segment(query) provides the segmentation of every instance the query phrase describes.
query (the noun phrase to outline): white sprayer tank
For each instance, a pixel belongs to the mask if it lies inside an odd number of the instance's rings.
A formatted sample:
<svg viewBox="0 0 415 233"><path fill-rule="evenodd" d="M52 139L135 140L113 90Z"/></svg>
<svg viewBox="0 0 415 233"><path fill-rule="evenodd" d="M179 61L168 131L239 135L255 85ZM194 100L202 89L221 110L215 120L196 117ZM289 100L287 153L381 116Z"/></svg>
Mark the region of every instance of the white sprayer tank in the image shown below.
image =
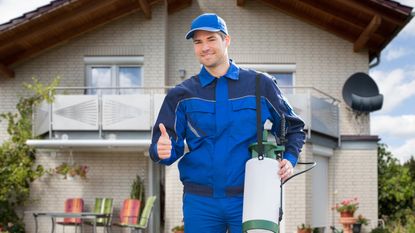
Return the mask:
<svg viewBox="0 0 415 233"><path fill-rule="evenodd" d="M279 169L279 163L276 159L266 158L266 157L261 160L257 158L252 158L246 163L243 208L243 232L254 233L274 233L278 232L278 225L280 201L280 176L278 175Z"/></svg>

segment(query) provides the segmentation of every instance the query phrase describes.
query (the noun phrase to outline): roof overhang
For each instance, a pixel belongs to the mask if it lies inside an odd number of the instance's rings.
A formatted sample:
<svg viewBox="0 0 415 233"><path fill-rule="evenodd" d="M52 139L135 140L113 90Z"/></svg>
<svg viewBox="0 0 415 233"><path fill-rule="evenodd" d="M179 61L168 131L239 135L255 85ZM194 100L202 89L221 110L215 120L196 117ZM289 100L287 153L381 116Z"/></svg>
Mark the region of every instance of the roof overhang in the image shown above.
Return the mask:
<svg viewBox="0 0 415 233"><path fill-rule="evenodd" d="M331 33L352 43L354 52L359 52L368 49L370 61L376 57L405 26L413 17L412 8L391 0L292 0L288 1L260 0L262 2L276 9ZM244 5L244 0L238 0L237 4L241 6Z"/></svg>
<svg viewBox="0 0 415 233"><path fill-rule="evenodd" d="M13 66L42 52L59 45L96 28L124 16L137 12L142 12L147 20L152 18L151 9L154 5L163 2L167 3L168 13L173 13L191 5L192 0L101 0L97 1L85 0L55 0L50 3L0 26L0 76L7 77L14 77ZM271 7L336 35L343 39L352 42L352 48L356 52L368 50L370 60L377 56L404 27L413 18L412 7L405 6L391 0L259 0L259 1ZM237 0L236 5L244 6L246 0Z"/></svg>
<svg viewBox="0 0 415 233"><path fill-rule="evenodd" d="M14 77L14 72L11 67L18 63L31 58L48 49L55 47L83 34L122 17L138 12L142 12L145 18L149 20L152 18L152 7L157 4L167 2L168 13L173 13L191 4L191 0L101 0L97 1L85 0L55 0L50 3L35 10L27 13L4 24L0 25L0 76L10 78Z"/></svg>

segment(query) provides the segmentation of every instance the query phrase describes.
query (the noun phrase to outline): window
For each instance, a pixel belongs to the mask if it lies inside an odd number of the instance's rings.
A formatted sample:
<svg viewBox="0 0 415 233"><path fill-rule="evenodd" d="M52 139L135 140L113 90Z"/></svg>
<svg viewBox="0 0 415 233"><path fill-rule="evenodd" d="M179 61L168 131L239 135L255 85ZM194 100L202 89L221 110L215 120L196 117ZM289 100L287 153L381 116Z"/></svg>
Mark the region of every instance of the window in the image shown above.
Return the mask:
<svg viewBox="0 0 415 233"><path fill-rule="evenodd" d="M295 64L242 64L241 67L254 69L258 71L265 72L275 77L278 85L284 94L293 94L294 92L293 88L294 86L294 81L295 71L296 67Z"/></svg>
<svg viewBox="0 0 415 233"><path fill-rule="evenodd" d="M286 94L293 94L293 73L275 73L269 72L269 74L275 77L277 81L278 87L280 87L281 91Z"/></svg>
<svg viewBox="0 0 415 233"><path fill-rule="evenodd" d="M142 86L142 69L143 57L85 57L84 60L86 64L86 85L89 87L102 87L106 89L101 89L101 94L131 94L141 92L136 88L129 88L125 89L125 87L138 87ZM86 94L97 94L100 89L88 89Z"/></svg>

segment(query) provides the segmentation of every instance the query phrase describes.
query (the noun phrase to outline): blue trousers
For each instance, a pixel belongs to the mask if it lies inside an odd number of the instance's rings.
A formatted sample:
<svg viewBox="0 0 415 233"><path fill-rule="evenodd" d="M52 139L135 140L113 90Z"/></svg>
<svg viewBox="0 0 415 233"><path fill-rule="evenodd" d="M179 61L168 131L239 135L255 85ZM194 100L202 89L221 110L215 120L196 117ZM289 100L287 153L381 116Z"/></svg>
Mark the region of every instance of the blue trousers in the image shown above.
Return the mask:
<svg viewBox="0 0 415 233"><path fill-rule="evenodd" d="M194 194L185 193L183 199L183 209L184 219L185 233L226 233L227 231L230 233L242 233L242 221L243 201L243 197L239 196L222 198L216 198L196 195Z"/></svg>

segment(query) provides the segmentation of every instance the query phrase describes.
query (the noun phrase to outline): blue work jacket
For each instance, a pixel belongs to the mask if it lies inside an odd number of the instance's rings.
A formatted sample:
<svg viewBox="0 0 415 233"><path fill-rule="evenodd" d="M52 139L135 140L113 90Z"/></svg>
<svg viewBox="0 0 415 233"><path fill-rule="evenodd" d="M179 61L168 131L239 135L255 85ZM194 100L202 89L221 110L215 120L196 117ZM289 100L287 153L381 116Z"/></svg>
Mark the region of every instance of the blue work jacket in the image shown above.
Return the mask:
<svg viewBox="0 0 415 233"><path fill-rule="evenodd" d="M243 186L245 173L245 164L251 157L248 146L257 141L256 120L256 108L255 85L256 71L240 68L231 61L230 67L225 75L219 78L215 78L203 67L198 75L186 80L169 91L163 103L152 133L152 143L148 152L152 160L165 165L170 165L180 158L179 164L180 178L183 183L192 183L212 187L214 197L225 197L225 188ZM304 123L294 112L281 93L273 77L267 74L260 73L261 82L260 87L261 96L262 124L268 119L273 122L272 133L280 136L281 113L285 115L286 123L286 150L283 156L295 166L306 136L303 131ZM171 158L166 159L159 159L157 152L157 142L160 136L159 123L164 124L172 142ZM184 156L184 140L186 140L189 150Z"/></svg>

